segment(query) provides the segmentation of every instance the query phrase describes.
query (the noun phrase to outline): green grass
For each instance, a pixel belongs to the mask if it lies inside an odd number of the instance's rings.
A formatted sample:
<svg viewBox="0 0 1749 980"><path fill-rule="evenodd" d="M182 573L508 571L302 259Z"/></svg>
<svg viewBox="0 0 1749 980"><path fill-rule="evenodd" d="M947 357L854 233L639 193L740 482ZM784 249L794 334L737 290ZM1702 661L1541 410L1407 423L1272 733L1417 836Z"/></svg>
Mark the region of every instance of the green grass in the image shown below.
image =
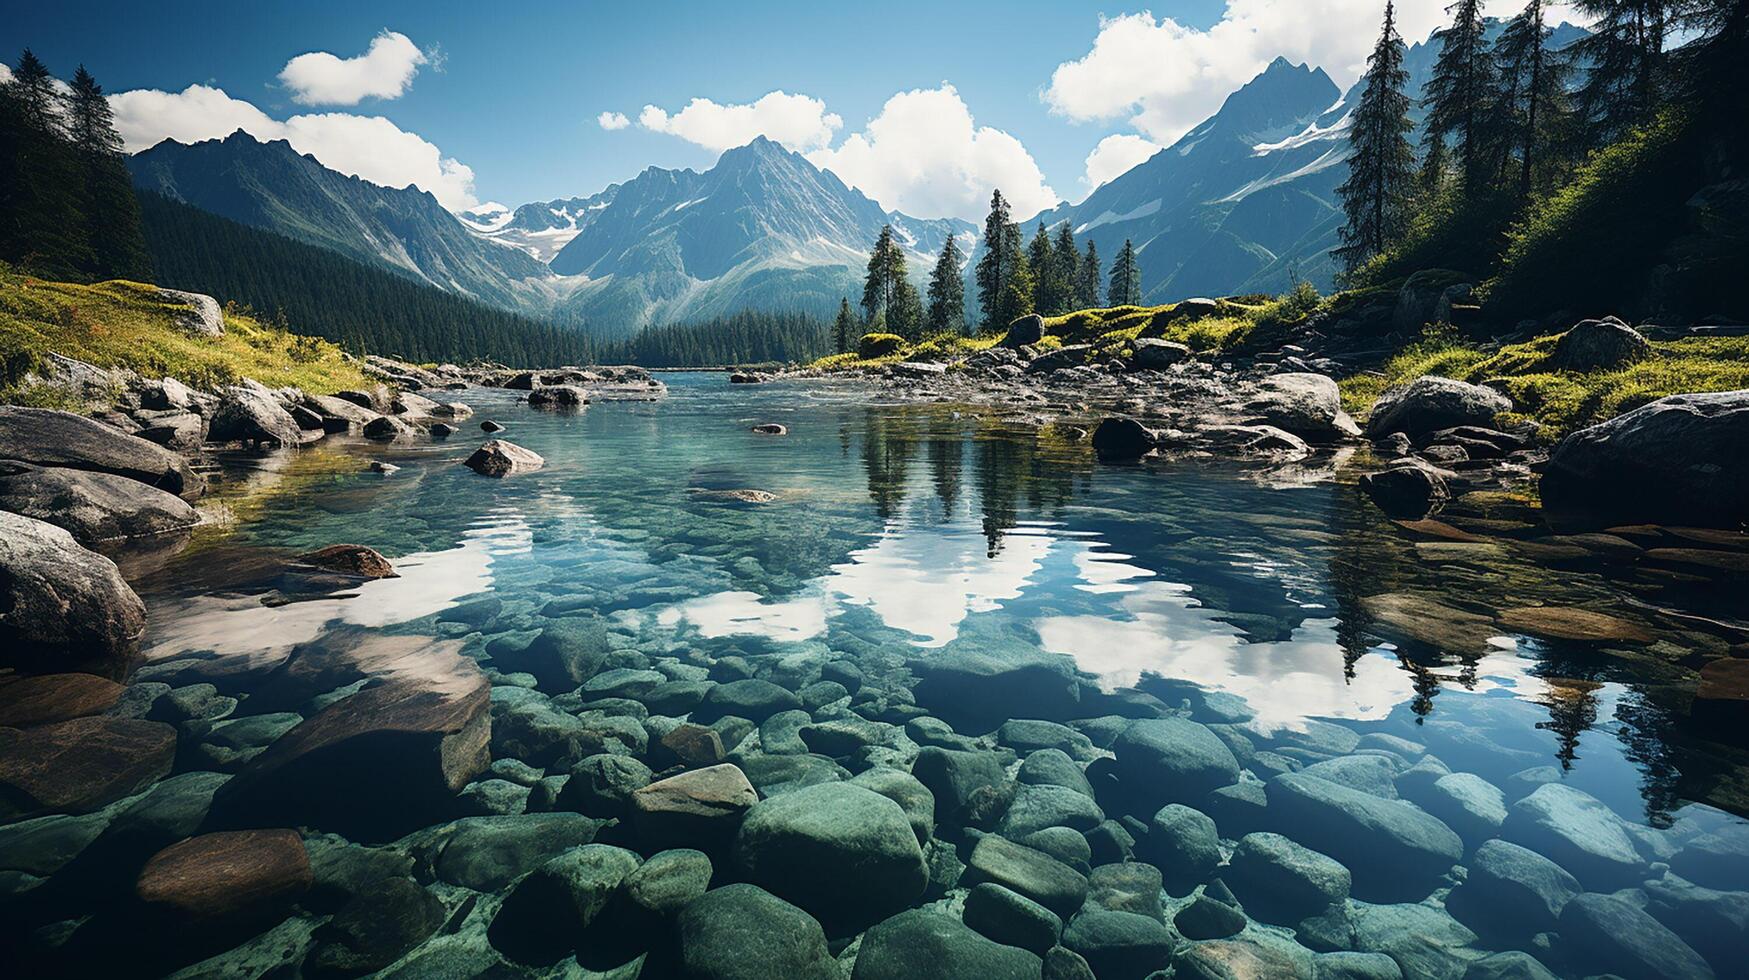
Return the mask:
<svg viewBox="0 0 1749 980"><path fill-rule="evenodd" d="M153 286L119 280L85 285L36 280L0 263L0 401L52 402L61 396L40 388L21 390L21 381L53 352L106 368L127 367L146 377L172 377L202 389L250 378L271 387L296 386L319 395L369 384L359 365L338 347L318 338L300 336L228 307L223 337L196 336L178 326L179 305L160 300Z"/></svg>
<svg viewBox="0 0 1749 980"><path fill-rule="evenodd" d="M1653 342L1654 357L1617 370L1584 373L1548 370L1546 365L1560 335L1551 335L1489 351L1461 338L1449 328L1432 328L1417 341L1388 359L1377 372L1358 375L1340 382L1346 410L1361 417L1384 389L1430 375L1479 383L1487 381L1503 389L1513 400L1517 410L1502 420L1528 419L1542 425L1541 435L1548 441L1672 394L1749 388L1749 338L1711 338Z"/></svg>

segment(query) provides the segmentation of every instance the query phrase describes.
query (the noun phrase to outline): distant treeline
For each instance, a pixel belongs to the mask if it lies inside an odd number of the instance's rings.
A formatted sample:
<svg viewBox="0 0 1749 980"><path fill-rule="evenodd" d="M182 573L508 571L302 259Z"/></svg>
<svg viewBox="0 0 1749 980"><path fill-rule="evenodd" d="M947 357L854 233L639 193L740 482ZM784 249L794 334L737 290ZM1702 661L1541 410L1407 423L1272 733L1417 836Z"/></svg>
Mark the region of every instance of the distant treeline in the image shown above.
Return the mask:
<svg viewBox="0 0 1749 980"><path fill-rule="evenodd" d="M626 341L598 345L597 355L602 363L633 363L649 367L689 367L781 362L806 362L833 352L828 323L806 313L744 311L732 315L692 323L649 327Z"/></svg>

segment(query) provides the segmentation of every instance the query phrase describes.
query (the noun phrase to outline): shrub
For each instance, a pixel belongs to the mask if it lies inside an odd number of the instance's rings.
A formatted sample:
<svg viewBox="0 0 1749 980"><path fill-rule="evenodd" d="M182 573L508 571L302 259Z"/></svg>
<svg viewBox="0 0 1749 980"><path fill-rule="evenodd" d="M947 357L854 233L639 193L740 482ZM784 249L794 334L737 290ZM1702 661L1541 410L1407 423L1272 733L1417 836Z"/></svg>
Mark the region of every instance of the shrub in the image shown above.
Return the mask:
<svg viewBox="0 0 1749 980"><path fill-rule="evenodd" d="M896 334L876 332L863 335L859 340L857 353L861 358L868 359L890 356L899 352L905 345L904 339Z"/></svg>

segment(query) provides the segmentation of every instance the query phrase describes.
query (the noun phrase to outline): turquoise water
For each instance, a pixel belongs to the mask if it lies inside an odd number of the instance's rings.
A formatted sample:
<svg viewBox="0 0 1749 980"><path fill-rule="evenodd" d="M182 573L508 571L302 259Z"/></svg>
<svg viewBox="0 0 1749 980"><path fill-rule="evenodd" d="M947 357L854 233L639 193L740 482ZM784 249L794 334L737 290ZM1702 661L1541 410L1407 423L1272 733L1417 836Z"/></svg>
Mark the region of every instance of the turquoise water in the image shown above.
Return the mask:
<svg viewBox="0 0 1749 980"><path fill-rule="evenodd" d="M1154 468L1098 466L1084 441L961 406L887 403L866 388L822 383L729 386L721 374L672 374L662 402L597 404L574 414L539 413L499 390L460 393L477 413L450 441L389 445L332 438L294 455L227 458L216 497L232 517L137 585L151 612L145 675L189 659L270 666L301 645L355 645L357 673L441 682L457 653L484 661L495 637L536 632L554 616L591 616L633 660L855 656L865 674L884 664L896 686L909 666L959 654L1040 651L1070 657L1089 688L1118 697L1133 689L1245 730L1261 751L1250 767L1259 778L1354 748L1330 728L1397 737L1504 790L1507 804L1544 782L1562 782L1602 801L1629 827L1664 829L1672 842L1740 822L1746 794L1742 752L1693 735L1685 715L1695 650L1721 650L1729 640L1642 612L1634 586L1585 567L1549 568L1509 544L1435 545L1391 523L1357 493L1346 456L1267 470L1211 461ZM1376 621L1365 598L1403 594L1476 615L1540 602L1608 609L1655 633L1652 644L1561 644L1470 623L1436 635ZM275 558L341 542L370 545L392 558L402 576L266 606ZM496 482L461 467L487 417L506 424L502 437L544 455L545 469ZM487 594L504 602L488 630L444 614ZM750 504L722 492L764 490L774 498ZM762 421L789 427L781 438L747 431ZM388 643L387 637L438 637L442 644ZM372 459L401 467L389 475L369 471Z"/></svg>

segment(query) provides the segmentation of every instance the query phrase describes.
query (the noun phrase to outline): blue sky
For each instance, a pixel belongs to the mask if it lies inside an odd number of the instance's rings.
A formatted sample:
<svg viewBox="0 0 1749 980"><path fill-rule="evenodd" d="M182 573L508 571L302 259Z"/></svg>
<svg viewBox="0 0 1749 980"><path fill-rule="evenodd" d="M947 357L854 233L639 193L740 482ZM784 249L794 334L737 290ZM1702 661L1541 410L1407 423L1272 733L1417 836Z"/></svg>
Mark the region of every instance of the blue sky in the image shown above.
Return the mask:
<svg viewBox="0 0 1749 980"><path fill-rule="evenodd" d="M489 199L509 204L590 193L650 166L708 168L727 139L768 131L890 206L918 212L972 211L989 184L1009 184L1027 205L1054 196L1073 199L1190 127L1277 53L1321 64L1345 85L1376 30L1378 0L1162 0L1145 8L1063 2L711 3L571 4L289 3L101 3L83 6L75 23L61 6L5 1L0 59L9 63L26 44L63 76L83 61L110 93L162 93L116 103L129 141L213 136L241 124L264 137L282 135L331 166L386 183L417 182L454 208ZM343 91L355 75L342 60L360 57L384 31L401 35L382 50L385 65L401 52L409 77L361 96ZM659 133L638 121L645 105L660 107L671 121L693 98L711 101ZM307 65L314 95L281 79L290 59L313 52L333 55ZM1433 24L1445 0L1406 0L1411 27ZM1111 155L1091 168L1088 156L1107 139ZM602 128L603 112L624 114L624 128ZM772 91L802 98L759 103Z"/></svg>

